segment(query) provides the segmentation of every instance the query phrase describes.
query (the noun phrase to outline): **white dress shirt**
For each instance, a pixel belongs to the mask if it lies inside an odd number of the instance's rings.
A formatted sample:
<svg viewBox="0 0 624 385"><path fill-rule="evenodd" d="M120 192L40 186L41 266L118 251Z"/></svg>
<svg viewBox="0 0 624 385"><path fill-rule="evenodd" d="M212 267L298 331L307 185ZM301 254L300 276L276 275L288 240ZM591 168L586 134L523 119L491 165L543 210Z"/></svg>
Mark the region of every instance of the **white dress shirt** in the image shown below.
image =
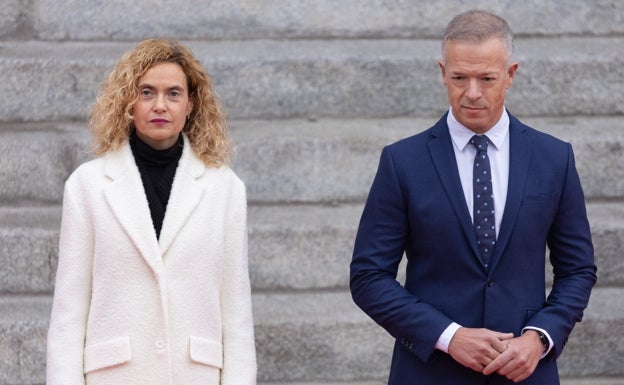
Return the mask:
<svg viewBox="0 0 624 385"><path fill-rule="evenodd" d="M487 150L491 168L496 230L496 235L498 235L506 201L509 175L509 117L505 109L500 119L491 129L485 133L490 142ZM447 120L462 187L470 215L473 216L473 167L476 150L469 142L475 133L458 122L450 109Z"/></svg>
<svg viewBox="0 0 624 385"><path fill-rule="evenodd" d="M509 116L505 108L501 117L497 123L485 133L489 140L488 151L492 176L492 185L494 200L496 235L498 236L506 202L509 176L510 143L509 136ZM473 166L476 150L469 142L475 133L457 121L450 108L447 118L447 122L459 173L461 184L470 215L473 217ZM438 340L435 348L448 353L448 347L452 338L461 325L454 322L447 327ZM550 345L543 357L547 354L553 346L553 342L546 331L535 327L526 327L523 331L527 329L539 330L547 336Z"/></svg>

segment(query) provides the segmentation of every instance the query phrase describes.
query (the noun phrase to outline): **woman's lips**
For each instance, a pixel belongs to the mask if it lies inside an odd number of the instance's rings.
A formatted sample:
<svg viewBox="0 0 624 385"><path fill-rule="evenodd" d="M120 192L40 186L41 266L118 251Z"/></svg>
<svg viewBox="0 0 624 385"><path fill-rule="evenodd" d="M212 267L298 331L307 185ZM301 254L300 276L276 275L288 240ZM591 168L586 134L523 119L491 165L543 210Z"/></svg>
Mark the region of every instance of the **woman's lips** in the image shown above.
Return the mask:
<svg viewBox="0 0 624 385"><path fill-rule="evenodd" d="M165 119L151 119L150 122L157 125L164 125L168 123L169 123L169 121Z"/></svg>

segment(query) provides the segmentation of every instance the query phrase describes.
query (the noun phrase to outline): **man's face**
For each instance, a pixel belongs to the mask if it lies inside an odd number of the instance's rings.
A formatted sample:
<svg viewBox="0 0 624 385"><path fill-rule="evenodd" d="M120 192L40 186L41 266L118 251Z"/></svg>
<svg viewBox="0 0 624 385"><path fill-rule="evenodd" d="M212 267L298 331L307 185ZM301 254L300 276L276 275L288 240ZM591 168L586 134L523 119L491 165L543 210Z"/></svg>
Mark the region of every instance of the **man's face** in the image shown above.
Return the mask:
<svg viewBox="0 0 624 385"><path fill-rule="evenodd" d="M503 41L493 38L483 42L477 43L465 41L448 41L445 47L443 60L439 62L443 80L454 115L461 124L477 133L483 133L490 129L500 118L503 111L506 91L512 84L514 74L518 66L517 63L509 63L506 49Z"/></svg>

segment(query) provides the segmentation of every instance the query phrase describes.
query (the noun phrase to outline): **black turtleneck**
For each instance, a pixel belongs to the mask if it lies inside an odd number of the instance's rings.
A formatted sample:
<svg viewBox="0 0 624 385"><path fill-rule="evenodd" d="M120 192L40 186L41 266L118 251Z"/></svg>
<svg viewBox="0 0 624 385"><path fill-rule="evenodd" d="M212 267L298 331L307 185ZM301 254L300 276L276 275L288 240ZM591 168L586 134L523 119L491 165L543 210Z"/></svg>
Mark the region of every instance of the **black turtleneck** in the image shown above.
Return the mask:
<svg viewBox="0 0 624 385"><path fill-rule="evenodd" d="M148 202L155 231L158 239L159 238L177 166L183 150L183 139L181 135L173 146L167 149L161 150L154 149L144 142L137 136L134 130L130 136L129 143L141 176L142 181Z"/></svg>

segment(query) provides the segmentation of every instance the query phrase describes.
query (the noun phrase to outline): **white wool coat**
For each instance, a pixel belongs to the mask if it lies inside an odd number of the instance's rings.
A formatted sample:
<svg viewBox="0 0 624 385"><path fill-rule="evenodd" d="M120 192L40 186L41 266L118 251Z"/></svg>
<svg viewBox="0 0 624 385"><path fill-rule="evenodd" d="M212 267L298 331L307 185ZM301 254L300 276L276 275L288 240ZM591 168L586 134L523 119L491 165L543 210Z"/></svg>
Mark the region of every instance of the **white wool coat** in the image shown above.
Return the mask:
<svg viewBox="0 0 624 385"><path fill-rule="evenodd" d="M140 175L128 143L116 151L81 165L68 179L65 186L57 275L47 346L47 385L248 385L256 383L256 362L247 253L246 197L244 184L229 167L208 168L196 157L185 136L183 152L176 173L159 241L156 236Z"/></svg>

